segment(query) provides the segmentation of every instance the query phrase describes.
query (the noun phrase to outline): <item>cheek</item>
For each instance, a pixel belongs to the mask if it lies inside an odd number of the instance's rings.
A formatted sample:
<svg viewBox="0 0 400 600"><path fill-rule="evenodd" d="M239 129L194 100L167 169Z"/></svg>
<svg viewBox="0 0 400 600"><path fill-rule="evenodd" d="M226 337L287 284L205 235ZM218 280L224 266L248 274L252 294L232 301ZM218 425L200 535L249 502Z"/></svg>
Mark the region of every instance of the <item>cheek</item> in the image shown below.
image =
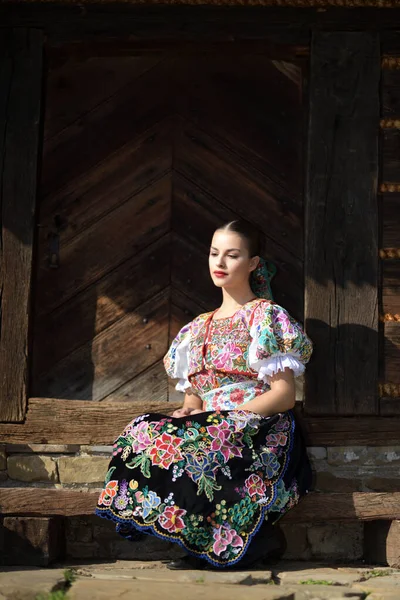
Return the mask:
<svg viewBox="0 0 400 600"><path fill-rule="evenodd" d="M246 265L241 261L232 261L230 265L229 264L229 269L231 274L236 277L245 277L247 276L247 272Z"/></svg>

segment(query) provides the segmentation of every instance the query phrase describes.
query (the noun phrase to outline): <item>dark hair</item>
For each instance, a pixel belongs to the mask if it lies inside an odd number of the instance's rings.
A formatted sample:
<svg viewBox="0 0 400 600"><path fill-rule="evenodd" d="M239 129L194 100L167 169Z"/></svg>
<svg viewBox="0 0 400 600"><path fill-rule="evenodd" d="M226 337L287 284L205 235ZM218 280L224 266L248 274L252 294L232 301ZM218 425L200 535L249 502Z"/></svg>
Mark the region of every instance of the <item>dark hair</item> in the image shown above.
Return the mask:
<svg viewBox="0 0 400 600"><path fill-rule="evenodd" d="M250 258L261 255L261 239L260 232L249 223L247 221L239 219L241 220L234 220L224 224L216 230L229 231L234 232L245 238L248 246Z"/></svg>

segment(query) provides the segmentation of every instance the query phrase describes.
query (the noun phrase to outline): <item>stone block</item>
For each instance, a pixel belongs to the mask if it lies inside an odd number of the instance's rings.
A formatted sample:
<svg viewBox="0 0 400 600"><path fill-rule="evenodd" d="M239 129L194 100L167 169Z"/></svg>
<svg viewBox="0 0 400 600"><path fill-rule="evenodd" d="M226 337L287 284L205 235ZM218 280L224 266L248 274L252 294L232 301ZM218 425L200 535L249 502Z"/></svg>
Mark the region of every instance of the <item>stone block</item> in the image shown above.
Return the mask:
<svg viewBox="0 0 400 600"><path fill-rule="evenodd" d="M307 533L307 525L287 524L282 524L281 528L284 534L287 544L287 548L283 558L287 560L308 560L311 555L310 547L308 542Z"/></svg>
<svg viewBox="0 0 400 600"><path fill-rule="evenodd" d="M2 563L6 565L47 566L52 562L63 557L65 544L64 539L63 520L59 518L5 517L3 522L4 544L4 549L2 559Z"/></svg>
<svg viewBox="0 0 400 600"><path fill-rule="evenodd" d="M63 569L35 569L29 568L25 570L20 569L16 570L3 570L0 574L0 599L2 594L8 600L35 600L38 598L47 598L55 587L62 584L64 580Z"/></svg>
<svg viewBox="0 0 400 600"><path fill-rule="evenodd" d="M107 472L110 460L110 457L96 456L89 456L85 457L79 456L77 457L62 457L57 459L58 469L61 484L62 483L102 483Z"/></svg>
<svg viewBox="0 0 400 600"><path fill-rule="evenodd" d="M273 573L279 580L281 584L288 585L298 585L302 584L306 586L305 582L310 582L309 585L314 587L319 582L325 581L331 584L326 586L327 591L332 592L332 586L351 586L362 579L362 575L355 570L347 571L326 566L309 564L305 565L301 564L284 564L282 561L277 568L273 568ZM316 598L321 597L316 594Z"/></svg>
<svg viewBox="0 0 400 600"><path fill-rule="evenodd" d="M382 521L365 522L364 527L364 556L366 561L371 564L389 565L391 567L400 569L400 520L390 521Z"/></svg>
<svg viewBox="0 0 400 600"><path fill-rule="evenodd" d="M307 533L308 541L310 545L312 557L318 559L341 560L358 560L362 558L363 554L363 525L360 521L353 523L341 523L325 525L314 525L309 527Z"/></svg>
<svg viewBox="0 0 400 600"><path fill-rule="evenodd" d="M47 456L37 455L16 455L8 457L7 462L8 475L11 479L28 482L37 482L41 481L46 482L58 482L58 477L56 464L53 459Z"/></svg>
<svg viewBox="0 0 400 600"><path fill-rule="evenodd" d="M5 445L0 445L0 470L5 470L7 465L7 462Z"/></svg>
<svg viewBox="0 0 400 600"><path fill-rule="evenodd" d="M0 482L6 481L8 478L7 471L0 471Z"/></svg>
<svg viewBox="0 0 400 600"><path fill-rule="evenodd" d="M113 450L113 446L103 445L94 446L86 445L82 445L80 449L82 453L87 453L85 454L93 455L97 454L108 455L111 459L111 457Z"/></svg>
<svg viewBox="0 0 400 600"><path fill-rule="evenodd" d="M327 458L327 449L324 447L308 447L307 450L308 455L311 460L323 460Z"/></svg>
<svg viewBox="0 0 400 600"><path fill-rule="evenodd" d="M328 447L328 463L332 465L350 465L355 466L362 465L369 466L390 465L394 466L400 464L400 446L371 447L363 446L350 446L346 447Z"/></svg>

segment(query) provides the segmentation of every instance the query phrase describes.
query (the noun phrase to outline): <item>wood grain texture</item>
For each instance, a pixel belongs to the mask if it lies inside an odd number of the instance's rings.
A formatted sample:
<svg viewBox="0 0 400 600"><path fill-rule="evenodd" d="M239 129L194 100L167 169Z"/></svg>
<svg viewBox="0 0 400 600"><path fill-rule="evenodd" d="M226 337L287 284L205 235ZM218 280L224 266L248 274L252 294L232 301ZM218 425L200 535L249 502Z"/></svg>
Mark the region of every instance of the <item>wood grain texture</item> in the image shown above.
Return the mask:
<svg viewBox="0 0 400 600"><path fill-rule="evenodd" d="M390 383L400 383L400 323L394 322L386 322L384 326L384 381Z"/></svg>
<svg viewBox="0 0 400 600"><path fill-rule="evenodd" d="M213 231L222 223L242 215L263 231L268 257L278 265L277 295L300 321L303 317L302 196L302 160L300 144L292 142L301 132L303 59L298 60L292 47L293 63L262 55L253 43L233 63L229 54L216 55L211 62L208 54L168 52L122 59L117 54L102 63L65 46L50 63L41 195L34 333L33 396L114 401L148 397L149 401L178 397L171 384L162 378L159 369L163 341L156 345L157 330L151 329L149 342L158 352L142 352L142 328L134 326L137 310L165 289L167 306L160 330L160 340L171 336L196 315L220 305L220 294L209 278L207 254ZM106 340L111 359L98 346L99 339ZM109 93L100 83L110 77ZM271 85L280 91L271 95ZM93 72L93 91L89 84Z"/></svg>
<svg viewBox="0 0 400 600"><path fill-rule="evenodd" d="M400 492L384 493L323 493L311 492L302 500L300 504L283 517L282 522L299 523L337 522L381 520L385 519L392 520L400 518ZM80 516L93 514L99 494L97 491L84 492L77 490L25 488L13 488L9 489L1 488L0 493L0 509L3 515L46 516Z"/></svg>
<svg viewBox="0 0 400 600"><path fill-rule="evenodd" d="M34 381L52 368L58 362L91 340L126 315L133 313L138 306L153 298L162 290L168 287L170 282L171 241L168 234L141 251L128 259L67 302L48 314L36 315L34 322L33 373ZM136 285L144 280L147 285Z"/></svg>
<svg viewBox="0 0 400 600"><path fill-rule="evenodd" d="M39 267L37 300L38 312L45 313L54 310L130 258L169 231L171 187L171 178L167 175L155 183L131 198L85 230L84 234L75 237L64 245L60 236L60 267L52 270L46 262L46 256L42 256Z"/></svg>
<svg viewBox="0 0 400 600"><path fill-rule="evenodd" d="M182 402L181 395L177 403L169 402L160 394L160 399L142 395L143 400L137 401L134 397L129 400L124 397L123 388L109 397L110 401L88 401L35 398L31 398L24 424L0 423L0 437L3 443L18 444L30 443L43 444L110 444L122 431L129 421L147 412L170 414ZM300 424L305 433L308 445L313 446L400 445L400 419L373 417L349 417L335 418L310 417L300 415ZM155 372L153 366L147 373L152 378ZM174 309L177 319L180 314Z"/></svg>
<svg viewBox="0 0 400 600"><path fill-rule="evenodd" d="M378 414L378 221L376 197L378 166L378 147L380 56L378 35L371 33L332 33L314 32L311 55L308 175L306 198L305 314L308 332L316 347L306 382L306 411L310 414Z"/></svg>
<svg viewBox="0 0 400 600"><path fill-rule="evenodd" d="M392 260L390 261L382 261L382 304L384 313L400 314L400 260Z"/></svg>
<svg viewBox="0 0 400 600"><path fill-rule="evenodd" d="M136 308L132 313L124 316L94 338L64 358L37 380L34 390L39 395L44 395L44 391L49 391L52 397L86 400L100 400L110 394L163 357L168 350L169 293L168 289Z"/></svg>
<svg viewBox="0 0 400 600"><path fill-rule="evenodd" d="M8 30L3 33L0 45L0 229L0 421L21 421L25 415L28 389L28 336L34 230L40 126L43 67L43 35L40 31L21 28L17 30Z"/></svg>
<svg viewBox="0 0 400 600"><path fill-rule="evenodd" d="M400 131L396 129L387 129L383 131L382 140L381 174L380 178L383 183L399 183L400 173Z"/></svg>
<svg viewBox="0 0 400 600"><path fill-rule="evenodd" d="M381 217L382 221L382 248L400 248L400 229L399 225L400 221L400 194L384 194L381 199L382 207ZM399 167L398 180L400 180L400 169Z"/></svg>

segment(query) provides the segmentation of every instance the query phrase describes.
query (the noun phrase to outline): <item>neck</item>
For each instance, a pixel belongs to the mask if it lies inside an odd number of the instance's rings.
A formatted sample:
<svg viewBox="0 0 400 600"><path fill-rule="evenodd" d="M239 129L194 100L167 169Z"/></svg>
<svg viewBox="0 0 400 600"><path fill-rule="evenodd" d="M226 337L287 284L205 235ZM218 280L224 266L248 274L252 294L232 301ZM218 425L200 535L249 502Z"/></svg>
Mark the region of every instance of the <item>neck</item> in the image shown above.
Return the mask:
<svg viewBox="0 0 400 600"><path fill-rule="evenodd" d="M229 312L230 310L234 310L252 300L255 296L249 285L238 289L228 289L222 288L223 298L220 310L224 312Z"/></svg>

